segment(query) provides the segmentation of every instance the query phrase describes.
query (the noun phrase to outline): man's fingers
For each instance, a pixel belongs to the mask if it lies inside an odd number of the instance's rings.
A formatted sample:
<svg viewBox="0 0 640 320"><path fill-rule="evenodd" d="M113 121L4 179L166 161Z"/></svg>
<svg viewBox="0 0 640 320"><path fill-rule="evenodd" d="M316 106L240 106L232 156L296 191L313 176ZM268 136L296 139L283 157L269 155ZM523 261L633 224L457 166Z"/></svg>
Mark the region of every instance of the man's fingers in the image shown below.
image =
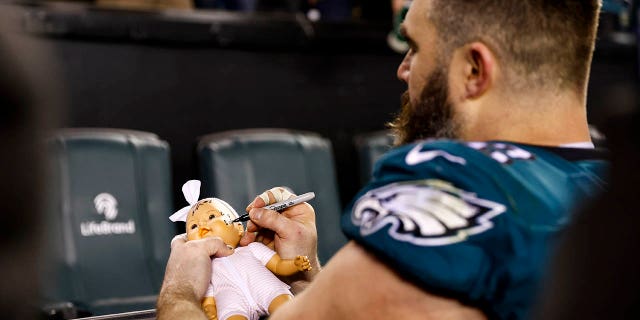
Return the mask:
<svg viewBox="0 0 640 320"><path fill-rule="evenodd" d="M246 230L239 243L240 243L241 246L246 246L252 242L254 242L256 239L257 234L260 229L256 224L249 220L247 224Z"/></svg>
<svg viewBox="0 0 640 320"><path fill-rule="evenodd" d="M229 247L223 242L221 238L217 237L209 237L201 239L188 241L185 245L193 246L205 251L209 256L222 257L227 256L233 253L233 249Z"/></svg>
<svg viewBox="0 0 640 320"><path fill-rule="evenodd" d="M256 232L260 230L260 227L254 223L250 220L248 221L247 222L246 233L251 232Z"/></svg>
<svg viewBox="0 0 640 320"><path fill-rule="evenodd" d="M246 246L251 243L255 241L257 232L251 232L247 231L243 236L239 242L241 246Z"/></svg>
<svg viewBox="0 0 640 320"><path fill-rule="evenodd" d="M246 207L245 211L249 212L253 208L257 208L264 207L265 205L283 201L295 196L296 195L292 193L284 187L274 187L262 193L255 198L253 202Z"/></svg>
<svg viewBox="0 0 640 320"><path fill-rule="evenodd" d="M268 194L269 203L270 204L287 200L295 195L285 188L283 187L277 187L269 189L266 193ZM260 195L261 199L265 200L264 193Z"/></svg>
<svg viewBox="0 0 640 320"><path fill-rule="evenodd" d="M254 208L249 212L252 222L258 225L262 228L270 229L280 236L281 238L285 238L287 233L289 232L288 227L290 220L282 216L282 215L275 211L259 208Z"/></svg>
<svg viewBox="0 0 640 320"><path fill-rule="evenodd" d="M174 248L183 244L187 241L186 233L182 233L184 234L177 235L172 239L170 244L173 251Z"/></svg>
<svg viewBox="0 0 640 320"><path fill-rule="evenodd" d="M203 250L210 256L216 256L218 257L227 256L233 253L233 249L228 247L219 237L211 237L195 240L187 241L186 232L185 234L181 234L174 237L171 242L171 246L172 250L180 246L185 245L196 248L199 250Z"/></svg>
<svg viewBox="0 0 640 320"><path fill-rule="evenodd" d="M246 207L245 211L248 212L253 208L256 207L261 208L259 207L263 207L268 204L259 196L258 196Z"/></svg>

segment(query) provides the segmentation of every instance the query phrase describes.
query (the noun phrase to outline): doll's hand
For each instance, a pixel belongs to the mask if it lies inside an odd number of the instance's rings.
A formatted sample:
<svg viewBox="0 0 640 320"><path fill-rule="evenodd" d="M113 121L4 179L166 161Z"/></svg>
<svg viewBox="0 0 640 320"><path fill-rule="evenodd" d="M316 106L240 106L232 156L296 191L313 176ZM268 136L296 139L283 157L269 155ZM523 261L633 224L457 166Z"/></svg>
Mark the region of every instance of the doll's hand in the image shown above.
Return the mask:
<svg viewBox="0 0 640 320"><path fill-rule="evenodd" d="M307 256L302 256L298 255L294 260L294 263L298 270L299 271L307 271L312 270L309 259Z"/></svg>

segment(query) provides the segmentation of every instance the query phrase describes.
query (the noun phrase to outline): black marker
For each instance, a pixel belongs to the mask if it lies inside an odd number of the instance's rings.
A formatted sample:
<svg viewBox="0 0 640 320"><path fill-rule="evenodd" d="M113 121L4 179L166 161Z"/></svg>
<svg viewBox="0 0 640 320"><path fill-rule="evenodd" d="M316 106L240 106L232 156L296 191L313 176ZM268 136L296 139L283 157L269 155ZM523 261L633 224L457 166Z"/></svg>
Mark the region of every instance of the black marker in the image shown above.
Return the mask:
<svg viewBox="0 0 640 320"><path fill-rule="evenodd" d="M284 201L275 203L264 207L266 209L277 211L281 211L292 206L314 199L315 195L312 191L307 193L303 194ZM232 222L241 222L245 221L250 220L249 214L246 213L241 216L233 220Z"/></svg>

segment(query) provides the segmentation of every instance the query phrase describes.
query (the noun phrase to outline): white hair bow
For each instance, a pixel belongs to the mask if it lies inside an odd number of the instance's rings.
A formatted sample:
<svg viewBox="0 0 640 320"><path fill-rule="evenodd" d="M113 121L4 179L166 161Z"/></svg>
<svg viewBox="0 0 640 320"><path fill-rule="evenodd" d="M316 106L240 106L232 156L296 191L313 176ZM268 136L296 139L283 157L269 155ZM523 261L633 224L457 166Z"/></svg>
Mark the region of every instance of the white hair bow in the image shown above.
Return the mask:
<svg viewBox="0 0 640 320"><path fill-rule="evenodd" d="M179 221L186 221L187 216L189 211L192 206L198 202L201 184L200 180L189 180L182 186L182 191L189 205L182 208L169 217L170 220L174 222Z"/></svg>
<svg viewBox="0 0 640 320"><path fill-rule="evenodd" d="M184 207L173 214L169 218L172 222L181 221L186 222L187 216L190 210L198 201L200 193L201 182L198 180L189 180L182 186L182 191L189 205ZM215 198L211 198L213 204L223 215L229 217L226 219L230 221L238 217L237 212L225 201Z"/></svg>

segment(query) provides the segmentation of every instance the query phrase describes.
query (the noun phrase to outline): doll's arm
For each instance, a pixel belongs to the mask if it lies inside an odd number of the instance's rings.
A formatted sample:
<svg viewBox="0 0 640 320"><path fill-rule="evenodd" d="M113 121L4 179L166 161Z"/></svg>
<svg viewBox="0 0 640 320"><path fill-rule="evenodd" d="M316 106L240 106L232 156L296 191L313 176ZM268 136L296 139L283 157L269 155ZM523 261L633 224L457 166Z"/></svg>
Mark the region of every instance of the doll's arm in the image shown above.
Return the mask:
<svg viewBox="0 0 640 320"><path fill-rule="evenodd" d="M302 256L298 255L295 259L282 259L278 254L274 254L272 258L268 262L266 266L270 271L277 275L284 276L288 276L296 273L300 271L307 271L312 269L308 256Z"/></svg>
<svg viewBox="0 0 640 320"><path fill-rule="evenodd" d="M202 304L202 308L204 312L209 320L217 320L217 310L215 301L214 297L210 296L208 296L203 299Z"/></svg>

